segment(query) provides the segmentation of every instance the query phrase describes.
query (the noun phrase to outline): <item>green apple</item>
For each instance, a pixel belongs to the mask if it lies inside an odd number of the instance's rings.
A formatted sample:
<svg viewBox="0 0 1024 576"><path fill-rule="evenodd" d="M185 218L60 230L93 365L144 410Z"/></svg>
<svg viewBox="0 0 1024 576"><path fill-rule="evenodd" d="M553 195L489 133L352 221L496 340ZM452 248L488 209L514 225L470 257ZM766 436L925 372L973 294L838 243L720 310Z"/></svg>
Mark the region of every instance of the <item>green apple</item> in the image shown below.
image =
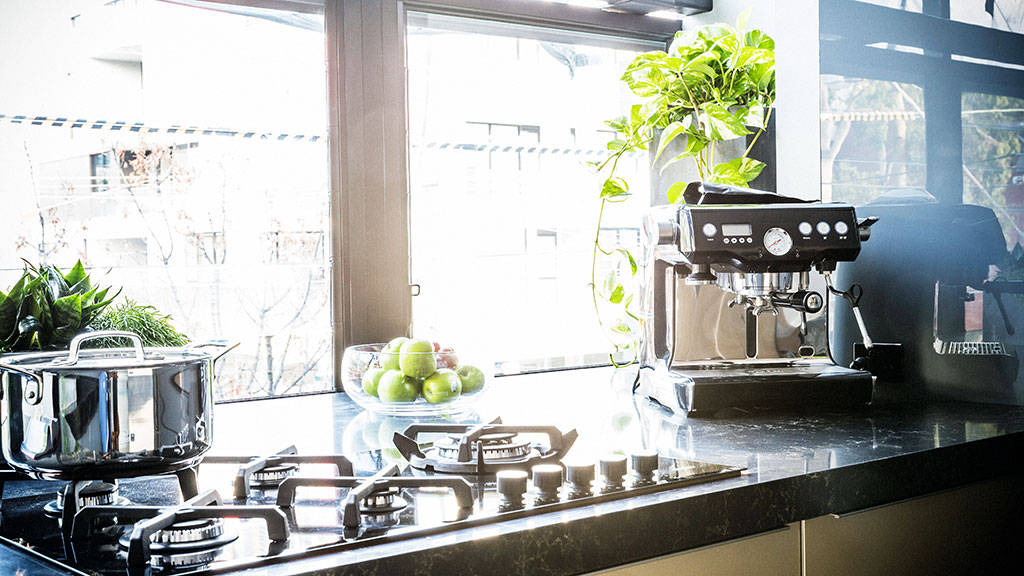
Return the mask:
<svg viewBox="0 0 1024 576"><path fill-rule="evenodd" d="M399 369L399 352L402 344L409 339L405 337L397 337L384 346L379 357L379 366L385 370L395 370Z"/></svg>
<svg viewBox="0 0 1024 576"><path fill-rule="evenodd" d="M365 392L370 395L376 397L378 396L378 387L381 376L387 371L381 368L369 368L364 374L362 378L362 387Z"/></svg>
<svg viewBox="0 0 1024 576"><path fill-rule="evenodd" d="M448 369L441 369L432 374L424 381L423 388L423 396L430 404L439 404L452 401L460 395L462 390L462 383L458 375L455 371Z"/></svg>
<svg viewBox="0 0 1024 576"><path fill-rule="evenodd" d="M425 378L434 373L437 368L433 343L427 340L419 339L412 339L402 343L399 355L399 367L405 375L415 378Z"/></svg>
<svg viewBox="0 0 1024 576"><path fill-rule="evenodd" d="M380 377L377 390L379 399L385 403L408 403L415 402L419 395L420 391L420 384L419 380L407 376L399 370L388 370Z"/></svg>
<svg viewBox="0 0 1024 576"><path fill-rule="evenodd" d="M463 365L459 368L457 373L461 381L463 394L472 394L478 392L484 387L485 381L484 373L477 367L470 365Z"/></svg>

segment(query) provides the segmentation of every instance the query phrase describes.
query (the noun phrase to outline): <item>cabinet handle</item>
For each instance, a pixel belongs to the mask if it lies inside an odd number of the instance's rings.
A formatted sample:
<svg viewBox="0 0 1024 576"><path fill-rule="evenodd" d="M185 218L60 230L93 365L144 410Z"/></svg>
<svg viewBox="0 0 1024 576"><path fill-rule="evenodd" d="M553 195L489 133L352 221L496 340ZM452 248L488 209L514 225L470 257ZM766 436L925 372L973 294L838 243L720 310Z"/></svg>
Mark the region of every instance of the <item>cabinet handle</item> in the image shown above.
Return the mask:
<svg viewBox="0 0 1024 576"><path fill-rule="evenodd" d="M956 488L950 488L939 491L927 493L898 500L842 513L830 513L833 518L840 519L872 511L891 506L905 503L952 491Z"/></svg>

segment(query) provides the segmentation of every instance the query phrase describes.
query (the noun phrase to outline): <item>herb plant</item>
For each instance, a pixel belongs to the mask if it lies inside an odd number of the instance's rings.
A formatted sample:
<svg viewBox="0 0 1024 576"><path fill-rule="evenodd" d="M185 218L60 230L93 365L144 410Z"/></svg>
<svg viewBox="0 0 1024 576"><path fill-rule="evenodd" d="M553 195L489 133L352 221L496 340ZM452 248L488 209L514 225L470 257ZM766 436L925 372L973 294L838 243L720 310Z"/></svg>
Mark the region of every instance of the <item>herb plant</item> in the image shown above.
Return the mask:
<svg viewBox="0 0 1024 576"><path fill-rule="evenodd" d="M141 305L130 299L122 303L107 309L90 325L93 330L116 330L132 332L140 336L145 346L168 347L178 347L189 343L190 339L176 330L170 321L170 316L161 313L153 306ZM130 347L131 343L125 338L102 338L94 341L96 347Z"/></svg>
<svg viewBox="0 0 1024 576"><path fill-rule="evenodd" d="M721 23L678 32L668 51L657 51L640 54L627 68L622 79L643 102L632 106L628 115L606 122L618 135L606 145L611 154L604 161L592 163L598 171L609 170L600 190L601 203L592 257L591 289L598 321L617 350L635 348L640 334L640 319L632 309L633 291L637 269L636 258L624 247L605 248L600 242L601 221L607 204L625 201L630 194L628 183L614 174L619 160L626 153L653 149L653 167L673 142L685 137L683 149L662 163L660 171L675 163L691 159L702 181L745 186L760 174L765 164L749 157L752 147L767 125L775 97L774 40L759 30L745 31L749 9L741 13L736 28ZM737 158L715 159L715 143L734 139L754 133L742 156ZM676 182L667 189L669 203L680 203L688 182ZM597 277L599 255L613 260L612 270L599 284ZM613 320L605 322L601 316L609 309L615 310Z"/></svg>
<svg viewBox="0 0 1024 576"><path fill-rule="evenodd" d="M52 350L65 349L73 337L86 330L89 325L117 295L106 299L109 289L95 286L79 260L66 275L55 266L43 265L36 267L27 262L22 275L8 293L0 292L0 352L20 352L32 350Z"/></svg>

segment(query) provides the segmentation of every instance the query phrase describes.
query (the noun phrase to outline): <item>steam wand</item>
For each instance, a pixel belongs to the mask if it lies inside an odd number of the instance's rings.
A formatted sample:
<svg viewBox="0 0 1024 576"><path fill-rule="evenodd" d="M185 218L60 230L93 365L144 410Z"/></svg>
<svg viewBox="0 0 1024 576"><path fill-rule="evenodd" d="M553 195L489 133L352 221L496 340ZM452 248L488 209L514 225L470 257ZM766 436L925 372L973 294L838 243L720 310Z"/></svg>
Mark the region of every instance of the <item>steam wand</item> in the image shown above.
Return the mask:
<svg viewBox="0 0 1024 576"><path fill-rule="evenodd" d="M873 348L873 341L871 340L859 309L859 302L863 294L863 290L861 286L857 284L853 284L848 291L842 291L834 287L831 277L831 271L823 271L826 287L832 293L842 297L849 302L858 325L859 330L863 339L865 348L869 351Z"/></svg>

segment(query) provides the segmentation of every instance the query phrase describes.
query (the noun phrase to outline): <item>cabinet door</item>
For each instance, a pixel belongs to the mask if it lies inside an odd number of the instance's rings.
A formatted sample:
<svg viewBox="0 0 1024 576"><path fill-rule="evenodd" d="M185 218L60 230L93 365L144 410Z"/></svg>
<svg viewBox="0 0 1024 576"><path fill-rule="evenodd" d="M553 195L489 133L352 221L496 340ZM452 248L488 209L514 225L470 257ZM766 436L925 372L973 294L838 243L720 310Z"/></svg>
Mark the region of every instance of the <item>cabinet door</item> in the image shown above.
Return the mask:
<svg viewBox="0 0 1024 576"><path fill-rule="evenodd" d="M986 569L1019 564L1020 532L1024 515L1024 502L1019 493L1024 477L1012 476L842 516L829 515L805 521L803 527L805 576L834 576L876 574L917 575L986 573ZM1018 558L1012 565L1004 563L1011 558Z"/></svg>
<svg viewBox="0 0 1024 576"><path fill-rule="evenodd" d="M597 573L603 576L750 576L755 574L761 576L800 576L800 545L798 524L792 524L780 530L727 542Z"/></svg>

